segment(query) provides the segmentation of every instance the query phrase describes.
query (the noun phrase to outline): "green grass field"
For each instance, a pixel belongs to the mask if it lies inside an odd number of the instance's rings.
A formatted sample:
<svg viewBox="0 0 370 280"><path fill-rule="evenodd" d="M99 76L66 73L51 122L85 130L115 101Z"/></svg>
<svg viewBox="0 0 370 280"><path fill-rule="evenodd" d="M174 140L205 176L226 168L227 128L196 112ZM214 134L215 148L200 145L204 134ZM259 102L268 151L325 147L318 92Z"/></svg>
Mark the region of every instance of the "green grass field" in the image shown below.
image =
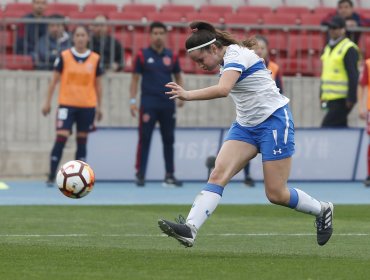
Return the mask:
<svg viewBox="0 0 370 280"><path fill-rule="evenodd" d="M323 247L317 246L313 217L278 206L242 206L220 205L214 214L200 230L195 247L185 248L172 238L164 237L157 226L157 219L162 217L172 219L179 213L187 214L190 206L12 206L0 206L0 280L27 279L47 280L62 279L176 279L228 279L370 279L370 205L356 206L335 206L334 235L327 245Z"/></svg>

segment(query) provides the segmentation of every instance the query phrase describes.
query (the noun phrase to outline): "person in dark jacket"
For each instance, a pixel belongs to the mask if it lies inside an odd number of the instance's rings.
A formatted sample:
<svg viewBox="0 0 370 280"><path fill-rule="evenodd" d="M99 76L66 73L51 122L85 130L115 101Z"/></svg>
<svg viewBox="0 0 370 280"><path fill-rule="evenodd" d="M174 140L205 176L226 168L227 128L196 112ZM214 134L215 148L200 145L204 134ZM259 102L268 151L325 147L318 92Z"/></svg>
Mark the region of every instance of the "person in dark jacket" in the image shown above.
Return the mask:
<svg viewBox="0 0 370 280"><path fill-rule="evenodd" d="M91 27L92 36L91 41L91 49L95 52L101 55L101 59L102 67L106 70L110 70L115 72L122 70L123 66L123 49L120 43L113 37L108 34L107 17L103 15L98 15L95 19L95 23Z"/></svg>
<svg viewBox="0 0 370 280"><path fill-rule="evenodd" d="M17 33L17 41L16 50L17 54L23 54L28 55L34 52L37 47L39 43L39 39L47 33L47 23L25 23L20 25ZM32 13L28 14L23 17L25 19L44 19L45 17L44 13L45 13L47 2L46 0L32 0L33 9Z"/></svg>

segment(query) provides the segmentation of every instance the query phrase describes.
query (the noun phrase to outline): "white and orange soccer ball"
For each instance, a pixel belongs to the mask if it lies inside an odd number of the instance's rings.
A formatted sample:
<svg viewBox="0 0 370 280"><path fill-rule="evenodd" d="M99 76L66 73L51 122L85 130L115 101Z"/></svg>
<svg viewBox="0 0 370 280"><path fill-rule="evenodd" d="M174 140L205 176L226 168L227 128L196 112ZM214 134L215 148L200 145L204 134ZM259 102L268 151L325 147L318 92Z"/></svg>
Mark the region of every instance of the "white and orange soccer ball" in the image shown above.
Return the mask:
<svg viewBox="0 0 370 280"><path fill-rule="evenodd" d="M75 198L75 199L84 197L92 191L95 181L95 176L93 171L91 167L86 163L82 161L78 160L74 160L66 163L61 167L57 174L56 178L56 182L59 189L64 195L70 198Z"/></svg>

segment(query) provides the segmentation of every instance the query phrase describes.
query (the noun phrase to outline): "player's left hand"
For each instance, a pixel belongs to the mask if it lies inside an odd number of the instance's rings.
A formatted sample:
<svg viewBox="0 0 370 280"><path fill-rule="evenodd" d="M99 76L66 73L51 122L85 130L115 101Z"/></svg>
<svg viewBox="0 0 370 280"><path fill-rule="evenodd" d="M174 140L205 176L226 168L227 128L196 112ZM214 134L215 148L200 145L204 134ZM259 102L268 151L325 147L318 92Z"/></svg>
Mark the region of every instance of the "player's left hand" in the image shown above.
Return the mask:
<svg viewBox="0 0 370 280"><path fill-rule="evenodd" d="M97 121L101 121L102 117L102 112L100 108L97 108L96 111L96 119Z"/></svg>
<svg viewBox="0 0 370 280"><path fill-rule="evenodd" d="M172 90L169 92L165 92L165 94L172 95L170 98L170 99L174 99L176 98L180 100L189 100L189 95L188 91L186 91L180 86L174 82L169 82L171 83L167 83L166 86L168 88Z"/></svg>

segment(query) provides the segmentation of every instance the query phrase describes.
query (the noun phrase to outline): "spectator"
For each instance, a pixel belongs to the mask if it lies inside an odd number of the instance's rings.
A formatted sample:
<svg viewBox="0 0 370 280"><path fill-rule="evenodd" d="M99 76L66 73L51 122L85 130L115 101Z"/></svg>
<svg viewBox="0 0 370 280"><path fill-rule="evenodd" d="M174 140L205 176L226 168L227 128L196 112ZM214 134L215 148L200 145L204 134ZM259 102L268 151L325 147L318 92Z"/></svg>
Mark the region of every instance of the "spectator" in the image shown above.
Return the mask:
<svg viewBox="0 0 370 280"><path fill-rule="evenodd" d="M370 57L365 62L364 69L360 81L360 86L358 91L359 111L359 117L367 122L367 134L370 135ZM367 177L364 182L365 187L370 187L370 143L369 141L367 152Z"/></svg>
<svg viewBox="0 0 370 280"><path fill-rule="evenodd" d="M122 70L123 66L123 50L121 44L113 37L108 34L107 17L103 15L98 15L95 19L95 23L91 27L92 34L91 47L93 51L101 55L101 62L104 69L114 71L118 71Z"/></svg>
<svg viewBox="0 0 370 280"><path fill-rule="evenodd" d="M102 94L101 79L103 72L99 65L100 56L88 49L88 31L84 26L78 25L73 34L73 41L74 47L62 52L60 56L56 59L55 64L52 81L49 85L46 99L42 111L44 116L48 115L51 110L51 103L53 94L58 83L60 82L58 102L58 109L56 125L56 139L50 157L50 170L47 182L47 186L53 186L55 179L56 173L63 151L66 142L72 131L73 124L76 123L77 134L76 137L77 147L75 159L78 160L86 161L86 148L88 133L93 129L95 116L98 121L102 118L101 107L101 98Z"/></svg>
<svg viewBox="0 0 370 280"><path fill-rule="evenodd" d="M70 38L69 34L66 32L64 24L61 22L50 22L48 25L48 33L41 37L39 42L38 47L33 55L34 60L36 65L36 68L42 70L52 70L55 59L60 55L61 51L68 49L71 45ZM60 20L65 18L61 15L55 14L48 17L51 19L55 19Z"/></svg>
<svg viewBox="0 0 370 280"><path fill-rule="evenodd" d="M328 109L322 123L322 127L347 127L347 117L357 100L357 88L359 73L358 68L359 54L359 50L356 44L346 37L345 20L339 16L334 16L331 21L327 23L329 27L329 35L330 39L328 43L325 47L321 58L322 62L321 89L320 93L322 105Z"/></svg>
<svg viewBox="0 0 370 280"><path fill-rule="evenodd" d="M160 22L153 22L150 26L150 46L139 51L135 60L135 64L130 87L130 108L132 116L135 116L138 111L136 98L140 76L142 76L141 83L141 97L139 117L139 137L137 150L136 175L136 182L137 186L145 186L145 177L151 139L154 128L157 122L159 122L163 145L163 151L165 163L165 175L164 184L170 186L180 186L183 184L174 177L174 149L176 117L175 101L164 94L166 90L165 84L172 81L172 73L177 83L183 86L183 81L180 67L178 57L174 55L170 49L165 48L167 30L165 25ZM183 100L176 105L183 106Z"/></svg>
<svg viewBox="0 0 370 280"><path fill-rule="evenodd" d="M331 21L334 16L338 16L342 17L345 21L347 31L346 32L346 36L350 39L357 44L358 44L360 37L361 33L357 31L350 31L351 28L358 27L363 25L363 20L359 14L355 12L354 11L353 3L352 0L339 0L337 4L337 11L333 13L328 14L327 17L322 20L322 25L327 25Z"/></svg>
<svg viewBox="0 0 370 280"><path fill-rule="evenodd" d="M17 41L16 52L19 54L26 54L28 55L34 52L37 48L39 43L39 39L47 33L47 23L38 23L28 23L22 24L19 28L17 36ZM46 8L47 4L46 0L32 0L33 12L22 17L25 19L44 19L46 15L44 15Z"/></svg>
<svg viewBox="0 0 370 280"><path fill-rule="evenodd" d="M271 73L272 77L275 82L277 87L280 91L281 94L282 92L282 80L280 68L278 64L270 60L269 55L268 41L267 38L261 35L257 35L255 36L257 43L257 47L256 45L255 52L256 54L263 59L266 66ZM250 175L250 165L249 163L245 166L244 171L244 177L245 175L244 184L247 186L253 187L256 184Z"/></svg>

